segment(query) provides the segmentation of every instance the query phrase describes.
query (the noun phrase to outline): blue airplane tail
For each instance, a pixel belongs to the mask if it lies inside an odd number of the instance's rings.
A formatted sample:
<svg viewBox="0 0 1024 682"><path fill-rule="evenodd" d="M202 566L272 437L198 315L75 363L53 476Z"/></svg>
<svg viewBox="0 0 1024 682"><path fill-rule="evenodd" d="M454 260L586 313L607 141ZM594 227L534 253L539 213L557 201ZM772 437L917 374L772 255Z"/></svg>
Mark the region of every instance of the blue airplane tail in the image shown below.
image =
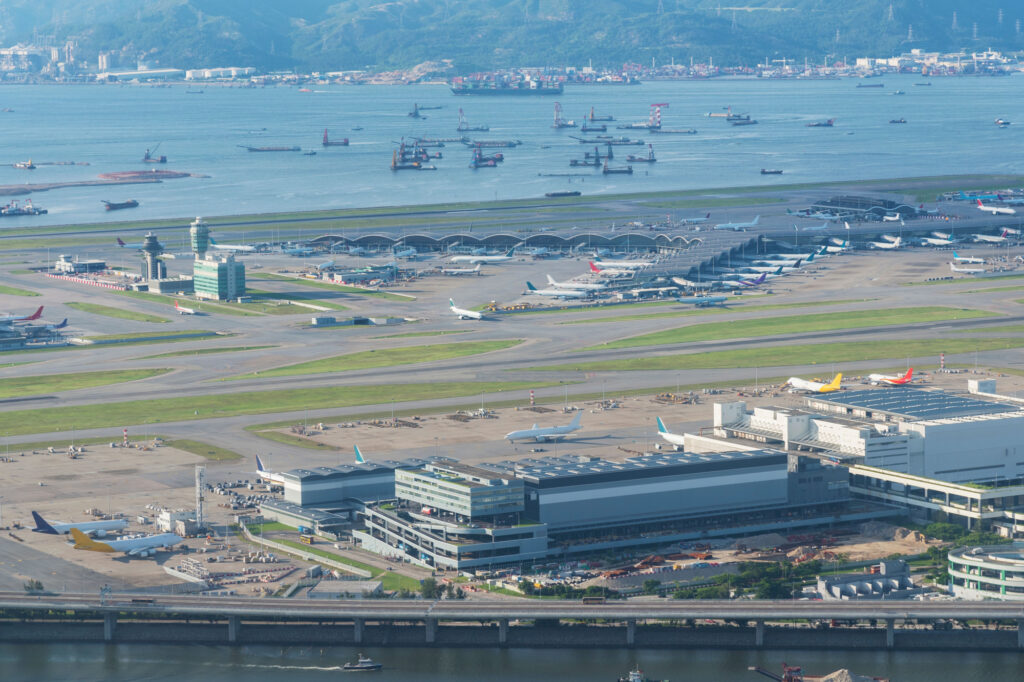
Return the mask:
<svg viewBox="0 0 1024 682"><path fill-rule="evenodd" d="M31 513L36 524L36 528L32 529L34 533L37 532L55 535L59 533L35 511L32 511Z"/></svg>
<svg viewBox="0 0 1024 682"><path fill-rule="evenodd" d="M531 282L527 281L526 284L529 291L534 291L538 290L536 288Z"/></svg>
<svg viewBox="0 0 1024 682"><path fill-rule="evenodd" d="M360 451L357 445L354 445L355 461L359 464L365 464L365 460Z"/></svg>
<svg viewBox="0 0 1024 682"><path fill-rule="evenodd" d="M668 433L668 430L663 423L660 417L657 417L656 419L659 433Z"/></svg>
<svg viewBox="0 0 1024 682"><path fill-rule="evenodd" d="M260 459L258 455L255 456L257 471L260 472L265 471L265 470Z"/></svg>

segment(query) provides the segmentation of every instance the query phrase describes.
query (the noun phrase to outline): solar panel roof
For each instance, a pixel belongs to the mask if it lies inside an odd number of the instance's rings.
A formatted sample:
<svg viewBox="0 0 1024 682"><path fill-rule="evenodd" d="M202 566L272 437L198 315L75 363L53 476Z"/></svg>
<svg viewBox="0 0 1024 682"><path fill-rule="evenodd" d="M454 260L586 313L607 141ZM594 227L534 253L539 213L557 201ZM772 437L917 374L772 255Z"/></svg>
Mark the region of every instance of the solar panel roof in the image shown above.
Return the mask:
<svg viewBox="0 0 1024 682"><path fill-rule="evenodd" d="M888 414L914 420L954 418L1019 410L1018 406L934 390L905 387L895 387L882 390L870 389L811 396L811 402L821 402L874 412Z"/></svg>

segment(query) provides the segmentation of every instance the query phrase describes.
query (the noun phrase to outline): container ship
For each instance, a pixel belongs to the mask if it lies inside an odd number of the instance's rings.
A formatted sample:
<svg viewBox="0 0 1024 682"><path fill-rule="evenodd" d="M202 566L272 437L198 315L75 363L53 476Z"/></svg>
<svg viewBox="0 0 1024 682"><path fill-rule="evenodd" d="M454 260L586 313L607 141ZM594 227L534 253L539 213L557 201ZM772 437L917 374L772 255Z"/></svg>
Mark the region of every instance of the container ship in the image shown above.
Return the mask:
<svg viewBox="0 0 1024 682"><path fill-rule="evenodd" d="M564 89L562 82L545 80L503 80L476 78L457 78L452 81L450 88L454 95L500 95L521 96L544 95L561 95Z"/></svg>

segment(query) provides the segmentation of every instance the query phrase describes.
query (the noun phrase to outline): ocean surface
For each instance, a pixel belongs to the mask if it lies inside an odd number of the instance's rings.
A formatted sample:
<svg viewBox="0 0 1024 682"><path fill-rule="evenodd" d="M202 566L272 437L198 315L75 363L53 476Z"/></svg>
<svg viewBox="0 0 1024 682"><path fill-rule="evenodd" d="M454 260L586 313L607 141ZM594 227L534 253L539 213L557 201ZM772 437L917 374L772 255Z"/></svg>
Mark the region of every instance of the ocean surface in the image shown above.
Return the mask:
<svg viewBox="0 0 1024 682"><path fill-rule="evenodd" d="M1014 682L1023 678L1024 654L974 654L931 652L711 651L617 650L382 649L368 648L361 652L386 665L383 671L366 675L376 682L518 682L548 681L569 682L613 682L638 664L648 678L676 682L752 682L768 679L746 669L755 665L779 674L782 662L802 666L806 674L824 675L844 667L858 674L889 678L893 682ZM360 651L344 648L229 647L140 645L0 645L0 673L5 680L21 682L50 680L99 681L239 681L252 682L311 681L348 677L339 669L346 661L354 661Z"/></svg>
<svg viewBox="0 0 1024 682"><path fill-rule="evenodd" d="M1024 117L1024 77L926 79L908 75L865 80L724 80L644 83L638 86L570 86L558 97L455 96L443 85L379 86L284 86L250 89L209 85L0 85L0 120L0 185L95 179L99 173L157 168L205 175L148 185L56 189L29 195L49 215L3 219L0 228L106 221L537 197L549 191L573 189L588 195L631 192L963 173L1024 173ZM594 149L572 138L600 134L552 128L555 98L561 103L564 117L580 123L592 106L599 115L614 115L608 134L653 142L657 164L634 164L634 175L605 175L588 168L569 168L569 160ZM404 137L456 137L460 106L471 125L488 125L490 131L467 134L476 139L522 140L498 168L469 169L471 152L459 143L447 144L435 171L390 171L392 152ZM614 125L647 120L650 104L663 103L663 127L698 130L697 135L650 135L641 130L615 130ZM705 115L728 107L759 120L757 125L738 127ZM318 153L250 153L239 146L293 145ZM107 214L100 201L138 200L141 207ZM321 147L325 127L333 138L350 137L350 147ZM627 153L646 154L646 148L619 146L613 165L624 165ZM140 161L147 148L168 157L167 164L145 164ZM810 128L806 123L836 118L833 128ZM36 170L20 170L8 164L32 159ZM423 121L407 116L416 103L425 109ZM782 169L783 175L761 176L760 168ZM1017 122L1003 129L993 124L996 117ZM883 83L885 87L857 88L858 83ZM42 165L70 161L89 165ZM888 123L903 117L907 124Z"/></svg>

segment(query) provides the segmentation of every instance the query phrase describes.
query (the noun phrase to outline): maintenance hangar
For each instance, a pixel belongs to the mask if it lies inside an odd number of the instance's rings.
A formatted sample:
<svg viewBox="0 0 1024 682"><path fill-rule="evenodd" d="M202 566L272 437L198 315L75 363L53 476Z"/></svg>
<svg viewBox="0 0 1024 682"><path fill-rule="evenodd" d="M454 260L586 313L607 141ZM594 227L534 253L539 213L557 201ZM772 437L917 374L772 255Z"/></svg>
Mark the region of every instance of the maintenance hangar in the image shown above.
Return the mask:
<svg viewBox="0 0 1024 682"><path fill-rule="evenodd" d="M412 459L404 462L389 461L380 463L370 462L362 464L340 465L336 467L317 467L309 469L295 469L282 473L285 501L303 507L333 505L349 499L367 501L393 498L395 494L395 469L402 467L416 467L425 464L425 460Z"/></svg>

